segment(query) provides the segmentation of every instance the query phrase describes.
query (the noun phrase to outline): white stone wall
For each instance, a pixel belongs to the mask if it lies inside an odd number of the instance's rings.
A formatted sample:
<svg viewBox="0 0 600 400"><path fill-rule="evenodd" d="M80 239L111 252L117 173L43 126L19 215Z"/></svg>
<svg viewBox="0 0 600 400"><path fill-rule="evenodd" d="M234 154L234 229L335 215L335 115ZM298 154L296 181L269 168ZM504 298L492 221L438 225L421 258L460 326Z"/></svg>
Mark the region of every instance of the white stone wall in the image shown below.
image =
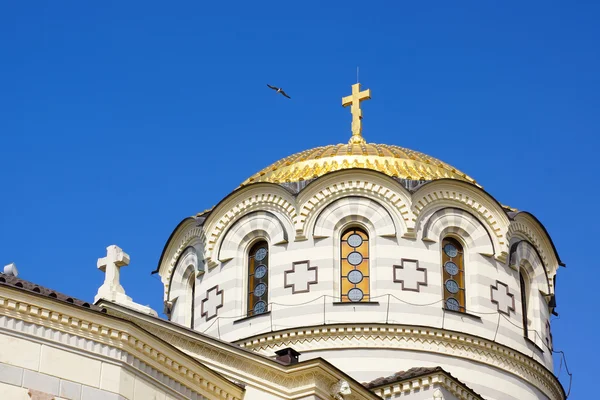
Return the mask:
<svg viewBox="0 0 600 400"><path fill-rule="evenodd" d="M28 337L20 337L0 332L0 399L15 400L24 399L31 400L28 394L30 389L56 396L57 400L63 399L68 400L181 400L189 398L203 400L202 396L183 390L181 393L143 375L138 361L137 368L127 368L123 365L69 348L60 347L49 343L37 342Z"/></svg>

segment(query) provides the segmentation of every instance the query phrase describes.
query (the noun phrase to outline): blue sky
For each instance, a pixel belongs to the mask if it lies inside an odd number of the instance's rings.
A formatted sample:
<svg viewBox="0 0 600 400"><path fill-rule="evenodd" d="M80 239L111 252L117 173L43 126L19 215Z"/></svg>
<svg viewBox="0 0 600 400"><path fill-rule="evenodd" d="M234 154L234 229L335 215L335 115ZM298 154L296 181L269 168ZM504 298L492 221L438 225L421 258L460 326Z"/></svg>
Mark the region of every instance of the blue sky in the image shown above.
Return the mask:
<svg viewBox="0 0 600 400"><path fill-rule="evenodd" d="M122 271L122 284L134 300L162 311L161 283L152 275L167 237L181 219L213 206L249 176L281 157L315 146L348 141L351 115L339 105L355 80L358 65L363 88L371 88L373 99L364 104L364 135L368 141L400 145L435 156L471 175L502 203L534 213L547 227L567 268L560 270L557 293L559 318L552 323L556 349L565 350L574 379L571 399L588 398L596 381L598 324L591 312L597 300L595 280L598 214L598 144L600 96L600 2L475 2L272 2L99 2L2 2L0 11L0 265L16 262L23 278L90 301L104 278L95 265L109 244L117 244L130 254L132 263ZM292 101L275 95L264 84L281 85L292 97Z"/></svg>

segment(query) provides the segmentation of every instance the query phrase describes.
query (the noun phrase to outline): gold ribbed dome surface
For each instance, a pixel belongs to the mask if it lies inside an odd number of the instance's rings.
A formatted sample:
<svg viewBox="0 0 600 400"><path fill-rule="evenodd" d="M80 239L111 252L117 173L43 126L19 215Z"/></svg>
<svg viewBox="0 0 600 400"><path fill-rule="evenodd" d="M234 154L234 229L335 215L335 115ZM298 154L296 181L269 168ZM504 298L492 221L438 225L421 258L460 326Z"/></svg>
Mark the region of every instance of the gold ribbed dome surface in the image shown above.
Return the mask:
<svg viewBox="0 0 600 400"><path fill-rule="evenodd" d="M368 143L357 143L330 145L307 150L291 155L276 162L252 176L242 183L242 186L258 182L268 182L273 183L294 182L316 178L334 171L353 168L361 168L377 171L392 177L414 180L433 180L447 178L460 180L476 184L472 178L448 164L422 153L397 146L391 145Z"/></svg>

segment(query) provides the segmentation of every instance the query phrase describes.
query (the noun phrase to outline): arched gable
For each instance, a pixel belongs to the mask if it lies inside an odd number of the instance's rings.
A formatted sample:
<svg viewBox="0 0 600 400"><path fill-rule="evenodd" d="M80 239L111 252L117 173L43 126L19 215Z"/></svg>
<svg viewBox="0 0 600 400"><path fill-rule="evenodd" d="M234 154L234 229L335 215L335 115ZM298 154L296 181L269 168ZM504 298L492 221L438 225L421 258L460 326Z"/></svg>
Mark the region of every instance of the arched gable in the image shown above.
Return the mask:
<svg viewBox="0 0 600 400"><path fill-rule="evenodd" d="M493 243L494 255L497 259L504 262L508 254L508 244L506 236L510 220L498 202L483 190L474 185L461 181L446 179L442 179L428 183L420 188L413 194L412 203L412 210L415 216L414 227L418 227L432 215L440 209L451 207L466 210L481 221Z"/></svg>
<svg viewBox="0 0 600 400"><path fill-rule="evenodd" d="M564 266L557 253L554 245L543 225L531 214L527 212L519 212L514 215L508 230L507 235L511 242L518 240L524 240L530 243L538 253L544 266L549 278L552 279L556 273L559 266Z"/></svg>
<svg viewBox="0 0 600 400"><path fill-rule="evenodd" d="M348 223L354 221L363 223L373 227L375 234L379 236L395 237L397 233L395 225L390 214L382 205L377 202L365 197L352 196L342 198L331 203L320 212L316 219L313 231L313 238L323 238L333 236L337 227Z"/></svg>
<svg viewBox="0 0 600 400"><path fill-rule="evenodd" d="M292 226L296 213L295 200L289 192L279 185L268 183L261 183L241 188L234 192L215 207L209 216L204 226L205 259L209 268L215 267L219 258L216 254L220 251L224 234L243 217L258 211L263 211L275 214L284 222Z"/></svg>
<svg viewBox="0 0 600 400"><path fill-rule="evenodd" d="M435 242L439 241L445 236L449 234L455 234L461 237L465 242L470 251L489 256L495 255L494 245L489 233L485 228L481 222L470 213L461 209L450 207L437 210L424 222L421 237L423 241Z"/></svg>
<svg viewBox="0 0 600 400"><path fill-rule="evenodd" d="M386 210L393 221L398 235L404 235L407 229L407 224L412 218L410 207L410 193L391 178L376 172L357 169L353 169L330 173L312 182L298 195L297 202L298 214L294 222L297 240L305 239L314 229L316 219L321 215L321 211L340 198L354 197L367 198L377 203Z"/></svg>
<svg viewBox="0 0 600 400"><path fill-rule="evenodd" d="M177 322L185 321L185 312L193 312L185 308L186 304L191 307L192 299L188 298L189 294L189 283L191 279L196 279L196 272L199 266L197 252L193 246L189 246L183 251L176 264L176 266L170 278L170 282L167 288L166 300L170 302L180 304L175 308L176 312L170 315L170 319Z"/></svg>
<svg viewBox="0 0 600 400"><path fill-rule="evenodd" d="M155 272L158 272L164 285L164 300L169 299L169 292L174 273L177 265L178 265L185 250L193 246L198 249L197 253L202 254L202 246L203 229L197 218L190 217L183 220L174 231L166 244L161 257L159 267Z"/></svg>
<svg viewBox="0 0 600 400"><path fill-rule="evenodd" d="M509 266L515 270L524 269L530 279L534 282L538 289L543 291L547 294L553 294L552 282L548 277L547 271L539 254L535 247L530 243L524 240L513 242L510 249Z"/></svg>
<svg viewBox="0 0 600 400"><path fill-rule="evenodd" d="M271 245L283 244L288 242L288 234L286 228L280 218L274 213L267 211L255 211L242 217L223 234L223 239L218 248L218 261L223 262L233 259L240 250L240 244L248 242L249 239L257 234L264 235Z"/></svg>

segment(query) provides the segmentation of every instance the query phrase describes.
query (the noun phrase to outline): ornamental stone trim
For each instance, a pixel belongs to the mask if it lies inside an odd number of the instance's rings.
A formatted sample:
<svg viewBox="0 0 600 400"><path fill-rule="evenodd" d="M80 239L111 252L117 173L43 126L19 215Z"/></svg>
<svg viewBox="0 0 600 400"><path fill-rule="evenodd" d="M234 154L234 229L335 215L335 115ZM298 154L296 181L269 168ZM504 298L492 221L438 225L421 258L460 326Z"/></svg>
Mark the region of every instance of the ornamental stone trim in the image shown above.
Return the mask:
<svg viewBox="0 0 600 400"><path fill-rule="evenodd" d="M380 386L371 391L383 399L389 399L393 397L403 396L407 396L411 393L427 388L436 388L440 386L446 389L460 400L481 400L481 397L473 395L472 393L442 372L439 372L428 375L422 376L412 379Z"/></svg>
<svg viewBox="0 0 600 400"><path fill-rule="evenodd" d="M300 352L337 348L384 348L414 350L448 355L477 361L506 371L531 383L553 400L564 400L564 392L556 377L543 365L524 354L492 341L462 333L440 329L387 324L357 324L353 325L334 324L283 330L258 335L236 342L243 348L255 351L264 355L271 354L276 350L290 346Z"/></svg>

